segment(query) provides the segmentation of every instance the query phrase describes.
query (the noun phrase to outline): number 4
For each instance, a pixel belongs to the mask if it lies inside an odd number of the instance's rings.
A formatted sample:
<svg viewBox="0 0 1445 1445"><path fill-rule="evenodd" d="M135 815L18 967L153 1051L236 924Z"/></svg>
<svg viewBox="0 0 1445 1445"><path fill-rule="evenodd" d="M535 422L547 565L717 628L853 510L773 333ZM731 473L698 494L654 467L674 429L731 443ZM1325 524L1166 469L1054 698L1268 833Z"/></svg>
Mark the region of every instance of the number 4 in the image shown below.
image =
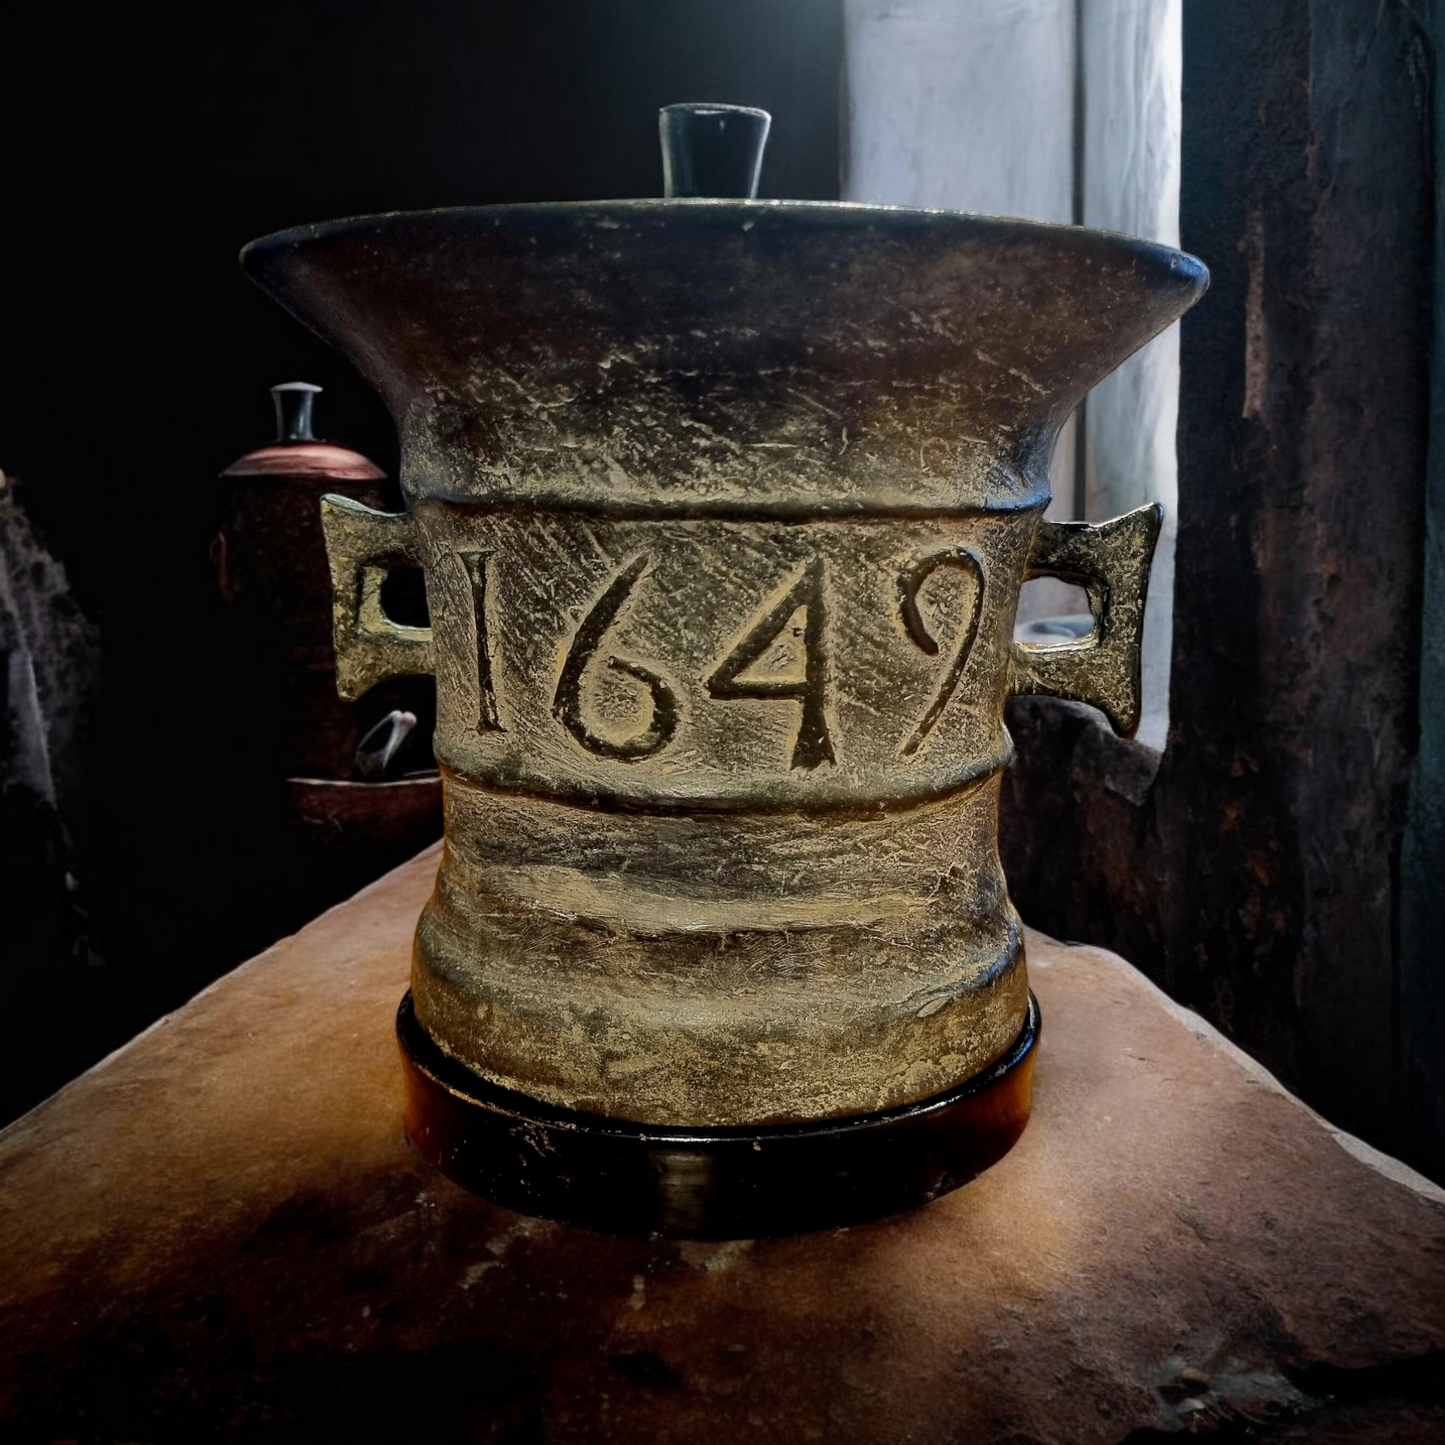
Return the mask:
<svg viewBox="0 0 1445 1445"><path fill-rule="evenodd" d="M796 699L802 701L802 718L792 754L791 767L811 770L824 762L836 762L824 710L827 663L823 559L813 559L780 600L756 620L739 643L705 680L709 694L716 699ZM805 661L804 677L799 680L743 680L739 674L762 658L798 609L804 608L806 619L803 637Z"/></svg>

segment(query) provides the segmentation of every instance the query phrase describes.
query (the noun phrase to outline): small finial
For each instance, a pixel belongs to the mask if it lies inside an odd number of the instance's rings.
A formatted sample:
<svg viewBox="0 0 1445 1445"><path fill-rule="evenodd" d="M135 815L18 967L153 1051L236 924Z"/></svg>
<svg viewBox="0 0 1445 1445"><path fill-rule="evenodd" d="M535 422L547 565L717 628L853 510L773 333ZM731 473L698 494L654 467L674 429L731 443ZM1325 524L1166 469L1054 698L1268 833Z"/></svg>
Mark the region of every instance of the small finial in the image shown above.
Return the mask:
<svg viewBox="0 0 1445 1445"><path fill-rule="evenodd" d="M270 387L275 412L277 431L276 441L281 443L308 442L316 440L313 431L313 410L315 397L323 389L319 386L304 382L291 382Z"/></svg>
<svg viewBox="0 0 1445 1445"><path fill-rule="evenodd" d="M762 109L711 103L686 103L664 106L659 113L665 197L755 198L764 154L772 116Z"/></svg>

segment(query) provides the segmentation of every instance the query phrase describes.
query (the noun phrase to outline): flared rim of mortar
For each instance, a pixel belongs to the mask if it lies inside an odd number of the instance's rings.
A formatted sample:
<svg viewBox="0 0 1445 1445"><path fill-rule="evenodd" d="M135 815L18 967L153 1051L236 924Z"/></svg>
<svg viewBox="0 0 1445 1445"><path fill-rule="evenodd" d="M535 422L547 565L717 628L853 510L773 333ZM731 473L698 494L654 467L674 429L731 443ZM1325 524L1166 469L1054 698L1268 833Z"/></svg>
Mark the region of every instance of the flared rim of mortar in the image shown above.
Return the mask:
<svg viewBox="0 0 1445 1445"><path fill-rule="evenodd" d="M367 213L283 228L256 238L244 245L239 254L242 267L251 275L263 257L274 250L378 228L399 228L425 220L511 218L534 214L541 218L596 212L602 214L621 208L632 212L721 214L736 209L825 218L849 218L873 225L895 217L901 221L931 220L1024 235L1060 238L1064 250L1088 244L1162 263L1161 275L1170 274L1191 284L1180 315L1207 291L1211 276L1205 262L1176 246L1106 229L954 209L834 200L704 198L652 198L531 201Z"/></svg>
<svg viewBox="0 0 1445 1445"><path fill-rule="evenodd" d="M637 502L668 504L688 493L795 509L827 496L833 507L1031 505L1047 499L1047 460L1062 422L1093 386L1190 307L1209 284L1204 263L1178 249L1114 233L1019 219L847 202L714 199L633 200L529 203L377 214L294 228L252 241L240 255L244 270L264 290L352 361L385 398L402 430L406 494L489 503L600 494L591 472L621 468ZM560 437L573 455L538 468L531 460L555 452ZM712 444L744 458L720 470ZM757 449L786 446L786 466Z"/></svg>

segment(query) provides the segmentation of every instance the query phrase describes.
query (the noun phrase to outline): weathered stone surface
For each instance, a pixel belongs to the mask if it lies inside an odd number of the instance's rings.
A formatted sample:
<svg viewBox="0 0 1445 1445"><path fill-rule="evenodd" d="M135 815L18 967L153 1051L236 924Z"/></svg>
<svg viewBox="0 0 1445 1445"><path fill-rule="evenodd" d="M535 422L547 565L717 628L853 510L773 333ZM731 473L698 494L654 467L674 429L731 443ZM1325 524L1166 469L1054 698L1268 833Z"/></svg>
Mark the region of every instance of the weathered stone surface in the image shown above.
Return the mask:
<svg viewBox="0 0 1445 1445"><path fill-rule="evenodd" d="M1282 1440L1419 1441L1439 1438L1438 1366L1445 1343L1445 1194L1328 1128L1195 1016L1175 1007L1119 958L1030 936L1030 962L1045 1021L1032 1124L1013 1153L979 1181L915 1214L852 1230L771 1242L701 1245L618 1240L517 1217L464 1194L423 1164L404 1141L392 1015L406 980L411 932L437 865L433 850L218 983L0 1135L0 1420L20 1434L93 1440L386 1438L581 1441L1110 1441L1224 1422L1279 1422Z"/></svg>

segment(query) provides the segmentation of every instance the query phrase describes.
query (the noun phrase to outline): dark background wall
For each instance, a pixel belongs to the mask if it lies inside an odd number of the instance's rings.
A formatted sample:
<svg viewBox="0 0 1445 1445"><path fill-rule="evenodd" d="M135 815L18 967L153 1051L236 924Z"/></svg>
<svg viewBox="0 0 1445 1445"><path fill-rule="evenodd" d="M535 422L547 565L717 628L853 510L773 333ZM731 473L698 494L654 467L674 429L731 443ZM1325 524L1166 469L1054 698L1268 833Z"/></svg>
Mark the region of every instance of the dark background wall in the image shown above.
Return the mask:
<svg viewBox="0 0 1445 1445"><path fill-rule="evenodd" d="M1179 517L1169 739L1162 761L1108 735L1083 709L1020 699L1010 720L1021 752L1009 780L1003 851L1011 887L1026 917L1056 935L1107 943L1215 1023L1335 1123L1445 1179L1445 947L1441 652L1440 431L1430 425L1439 223L1437 103L1440 13L1392 0L1185 0L1181 243L1212 266L1212 290L1182 324Z"/></svg>
<svg viewBox="0 0 1445 1445"><path fill-rule="evenodd" d="M1410 781L1408 814L1401 852L1399 967L1400 1068L1408 1101L1406 1119L1430 1141L1437 1177L1445 1177L1445 667L1445 369L1438 364L1445 344L1445 298L1439 282L1445 275L1445 170L1439 159L1445 152L1445 90L1438 78L1439 57L1445 44L1445 0L1432 0L1423 12L1431 44L1430 109L1434 161L1427 176L1433 209L1429 449L1422 512L1421 626L1419 630L1418 745Z"/></svg>
<svg viewBox="0 0 1445 1445"><path fill-rule="evenodd" d="M228 697L223 625L207 557L220 469L270 436L269 384L297 378L320 382L319 430L396 470L391 419L351 369L242 278L234 258L244 241L284 226L350 214L445 205L659 194L656 109L674 100L707 99L761 105L776 117L761 189L765 196L836 197L841 0L727 0L421 0L402 6L371 0L244 1L224 6L8 5L0 35L0 115L5 213L0 248L0 468L23 482L22 503L67 570L80 606L101 628L103 672L70 816L75 884L65 903L79 919L49 952L0 928L0 1120L14 1114L222 970L296 924L265 842L254 756L261 727ZM14 868L0 880L0 920L32 917L39 904Z"/></svg>

